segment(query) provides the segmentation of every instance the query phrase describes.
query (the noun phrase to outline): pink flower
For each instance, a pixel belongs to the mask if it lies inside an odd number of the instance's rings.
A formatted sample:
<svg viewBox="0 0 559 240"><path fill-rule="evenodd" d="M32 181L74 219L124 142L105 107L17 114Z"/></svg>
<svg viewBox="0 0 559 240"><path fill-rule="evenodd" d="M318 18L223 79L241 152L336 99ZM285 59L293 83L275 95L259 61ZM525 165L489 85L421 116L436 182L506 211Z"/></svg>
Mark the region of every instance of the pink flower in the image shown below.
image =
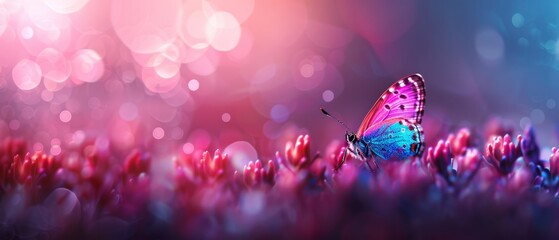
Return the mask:
<svg viewBox="0 0 559 240"><path fill-rule="evenodd" d="M337 188L345 189L349 189L353 185L357 179L359 173L359 169L357 165L351 163L352 158L351 154L345 153L346 147L340 144L338 144L335 149L329 155L328 161L330 164L330 173L335 184ZM344 154L345 156L345 162L344 159Z"/></svg>
<svg viewBox="0 0 559 240"><path fill-rule="evenodd" d="M225 180L229 173L228 171L230 164L229 157L225 154L221 154L220 150L216 150L212 158L208 151L203 152L201 159L195 159L195 156L187 155L179 159L175 160L175 166L177 174L177 180L180 186L182 184L187 184L191 187L195 187L196 184L215 182Z"/></svg>
<svg viewBox="0 0 559 240"><path fill-rule="evenodd" d="M0 148L0 155L5 156L10 158L10 159L17 155L23 156L27 153L26 146L26 142L22 139L18 139L6 138Z"/></svg>
<svg viewBox="0 0 559 240"><path fill-rule="evenodd" d="M42 153L37 153L33 154L27 153L23 158L19 155L15 155L8 171L11 175L11 179L9 182L16 184L20 184L29 186L36 183L41 175L48 177L53 177L59 170L61 166L60 162L52 156L48 156Z"/></svg>
<svg viewBox="0 0 559 240"><path fill-rule="evenodd" d="M127 157L124 163L124 174L126 175L126 179L130 180L131 179L137 179L140 175L144 175L148 174L151 162L151 158L149 154L141 151L138 149L134 149Z"/></svg>
<svg viewBox="0 0 559 240"><path fill-rule="evenodd" d="M315 157L311 158L310 145L310 137L307 135L299 135L294 145L291 141L286 144L285 153L285 159L280 156L279 152L276 152L276 157L279 164L281 166L278 172L278 180L279 178L278 185L290 188L295 188L300 190L305 187L322 187L325 182L326 165L323 163L318 154Z"/></svg>
<svg viewBox="0 0 559 240"><path fill-rule="evenodd" d="M462 174L466 172L472 172L476 170L476 169L480 167L481 161L480 163L481 156L478 150L473 148L468 148L470 149L467 149L464 156L460 156L456 157L457 166L457 170L458 174Z"/></svg>
<svg viewBox="0 0 559 240"><path fill-rule="evenodd" d="M543 164L540 158L540 149L538 144L536 140L534 128L531 126L529 126L525 128L524 138L520 139L519 139L523 156L526 163L532 163L536 165L537 166L542 166L543 168Z"/></svg>
<svg viewBox="0 0 559 240"><path fill-rule="evenodd" d="M311 159L310 146L310 140L309 135L299 135L294 145L291 141L286 144L285 153L285 157L287 162L283 164L287 167L294 169L299 169L309 167L312 163L314 159Z"/></svg>
<svg viewBox="0 0 559 240"><path fill-rule="evenodd" d="M26 147L25 143L22 139L18 139L6 138L0 146L0 184L4 186L4 183L13 183L17 180L14 177L14 171L13 167L14 161L15 156L19 156L17 161L21 162L22 160L21 158L26 155Z"/></svg>
<svg viewBox="0 0 559 240"><path fill-rule="evenodd" d="M516 168L508 175L507 188L507 190L514 192L521 192L526 190L530 188L531 186L532 174L530 168L525 165L523 165Z"/></svg>
<svg viewBox="0 0 559 240"><path fill-rule="evenodd" d="M460 129L456 135L452 134L450 134L447 138L451 151L451 153L455 156L462 155L466 153L466 149L471 146L471 137L470 139L471 134L469 130L470 129L463 128L461 129Z"/></svg>
<svg viewBox="0 0 559 240"><path fill-rule="evenodd" d="M259 187L264 185L267 186L273 186L275 183L276 172L276 168L277 168L272 160L269 160L267 170L259 159L255 162L250 161L247 165L244 166L243 175L243 180L246 187L253 188Z"/></svg>
<svg viewBox="0 0 559 240"><path fill-rule="evenodd" d="M549 160L549 169L552 176L558 176L559 174L559 151L557 148L553 147L552 149L552 153Z"/></svg>
<svg viewBox="0 0 559 240"><path fill-rule="evenodd" d="M332 152L327 155L328 157L329 168L332 169L333 173L334 174L340 170L345 166L349 166L348 162L352 160L352 155L346 152L346 146L345 146L341 144L337 144Z"/></svg>
<svg viewBox="0 0 559 240"><path fill-rule="evenodd" d="M200 160L201 166L201 173L204 178L209 179L215 179L215 180L224 178L226 176L229 165L229 160L226 154L221 154L220 150L216 150L212 159L208 151L204 152L201 161Z"/></svg>
<svg viewBox="0 0 559 240"><path fill-rule="evenodd" d="M439 140L435 148L431 147L428 148L427 153L425 160L426 165L430 168L432 172L435 172L443 176L443 178L449 181L451 176L452 170L452 155L450 147L450 142L448 141Z"/></svg>
<svg viewBox="0 0 559 240"><path fill-rule="evenodd" d="M492 166L495 171L502 175L506 175L512 172L515 162L522 154L520 143L522 139L520 135L517 137L518 141L516 145L512 142L511 138L507 133L503 138L499 137L495 137L493 141L487 144L485 155L487 162Z"/></svg>

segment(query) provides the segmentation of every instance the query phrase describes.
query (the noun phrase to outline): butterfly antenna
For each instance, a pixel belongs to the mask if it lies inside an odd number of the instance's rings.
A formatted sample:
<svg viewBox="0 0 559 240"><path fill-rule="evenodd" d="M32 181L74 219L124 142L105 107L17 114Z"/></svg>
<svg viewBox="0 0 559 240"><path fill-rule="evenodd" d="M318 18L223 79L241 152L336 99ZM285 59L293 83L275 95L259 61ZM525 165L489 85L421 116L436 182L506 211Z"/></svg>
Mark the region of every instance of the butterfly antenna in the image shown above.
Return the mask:
<svg viewBox="0 0 559 240"><path fill-rule="evenodd" d="M340 124L346 128L347 132L352 132L346 124L338 119L334 117L325 110L322 108L320 108L321 112L325 115L335 120L340 123Z"/></svg>

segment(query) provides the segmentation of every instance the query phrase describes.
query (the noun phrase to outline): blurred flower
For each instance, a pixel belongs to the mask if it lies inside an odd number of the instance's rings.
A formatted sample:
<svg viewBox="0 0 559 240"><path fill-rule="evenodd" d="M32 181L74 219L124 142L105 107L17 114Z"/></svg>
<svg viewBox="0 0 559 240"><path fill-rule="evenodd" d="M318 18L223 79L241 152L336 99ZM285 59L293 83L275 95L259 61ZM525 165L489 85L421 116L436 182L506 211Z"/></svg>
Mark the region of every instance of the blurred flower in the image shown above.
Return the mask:
<svg viewBox="0 0 559 240"><path fill-rule="evenodd" d="M305 168L310 166L315 159L311 159L310 146L310 140L309 135L299 135L295 143L289 142L286 144L285 151L285 159L288 161L282 161L285 167L289 168L293 170Z"/></svg>
<svg viewBox="0 0 559 240"><path fill-rule="evenodd" d="M551 155L549 159L549 165L550 173L554 176L559 176L559 151L558 149L554 147L551 151L552 151Z"/></svg>
<svg viewBox="0 0 559 240"><path fill-rule="evenodd" d="M522 139L520 135L517 137L518 141L516 145L512 142L511 138L508 134L503 137L495 137L492 142L488 143L486 148L485 155L487 161L493 168L497 172L502 175L506 175L512 172L514 165L516 161L522 154L520 143Z"/></svg>
<svg viewBox="0 0 559 240"><path fill-rule="evenodd" d="M124 172L129 181L137 178L141 175L145 175L148 174L151 162L151 159L148 153L140 151L139 149L134 149L127 157L124 163Z"/></svg>
<svg viewBox="0 0 559 240"><path fill-rule="evenodd" d="M524 157L524 161L528 164L532 164L535 165L534 168L538 166L543 167L543 163L540 159L540 149L536 140L534 128L531 125L525 128L524 138L520 139L519 139L523 157Z"/></svg>
<svg viewBox="0 0 559 240"><path fill-rule="evenodd" d="M208 151L203 152L201 159L196 159L191 155L186 155L175 160L175 168L179 185L184 184L194 187L199 184L206 183L213 183L227 180L227 177L231 177L233 175L228 170L231 164L227 155L225 154L221 154L221 150L216 150L212 158Z"/></svg>
<svg viewBox="0 0 559 240"><path fill-rule="evenodd" d="M16 139L6 138L0 146L0 183L3 187L6 184L11 184L17 179L14 179L14 174L20 174L15 172L14 171L14 160L15 156L18 156L18 163L21 163L22 159L21 158L26 155L26 151L25 142L20 139Z"/></svg>
<svg viewBox="0 0 559 240"><path fill-rule="evenodd" d="M8 138L4 139L3 143L0 149L0 154L3 158L7 158L12 159L15 155L23 156L27 153L26 142L22 139L17 139Z"/></svg>
<svg viewBox="0 0 559 240"><path fill-rule="evenodd" d="M529 168L524 164L514 169L508 177L507 186L507 190L514 192L520 192L524 191L528 189L532 186L532 176L530 168Z"/></svg>
<svg viewBox="0 0 559 240"><path fill-rule="evenodd" d="M280 156L278 151L276 154L277 161L281 167L278 172L279 176L278 185L289 188L292 188L301 190L306 187L314 189L319 188L323 188L326 180L326 166L319 157L318 153L315 157L311 158L310 145L310 139L309 135L299 135L295 144L288 142L285 148L285 159Z"/></svg>
<svg viewBox="0 0 559 240"><path fill-rule="evenodd" d="M201 161L201 173L205 178L210 179L218 179L222 178L226 176L229 165L229 160L226 154L221 154L220 150L216 150L214 154L213 159L207 151L203 153Z"/></svg>
<svg viewBox="0 0 559 240"><path fill-rule="evenodd" d="M17 184L24 185L28 187L39 183L39 179L43 180L41 183L43 188L51 189L52 186L46 186L48 180L53 180L51 179L45 179L48 177L52 178L56 175L59 170L61 166L59 162L53 157L45 154L39 153L32 154L26 153L23 157L19 155L15 155L12 163L8 172L12 174L11 180L13 184Z"/></svg>
<svg viewBox="0 0 559 240"><path fill-rule="evenodd" d="M247 165L244 166L243 173L243 178L245 186L251 188L255 188L264 185L268 186L272 186L275 184L276 170L275 163L271 160L268 161L267 169L264 168L262 163L259 159L255 162L250 161Z"/></svg>
<svg viewBox="0 0 559 240"><path fill-rule="evenodd" d="M69 229L96 229L92 226L107 217L120 220L110 221L120 224L119 230L129 229L136 235L155 234L171 230L173 234L164 236L198 237L200 226L211 225L212 237L241 237L259 230L269 234L297 223L286 235L310 237L327 235L325 226L330 226L331 231L341 231L356 218L367 224L408 221L418 219L436 222L446 214L462 215L471 211L490 216L503 204L525 204L542 205L539 201L556 196L559 183L559 150L553 147L548 169L544 161L534 158L539 150L533 130L527 130L526 138L518 137L518 143L513 143L509 135L497 137L486 145L485 155L472 146L473 140L469 130L461 129L455 134L450 134L428 149L426 156L402 161L382 161L378 172L371 173L359 161L351 161L349 153L343 163L345 148L343 144L332 144L324 156L312 153L309 135L299 136L295 142L286 144L284 156L276 153L276 161L271 160L264 164L260 161L249 161L240 173L234 171L228 157L217 149L214 153L194 151L187 154L178 154L171 167L175 178L159 175L148 151L132 150L122 164L108 152L101 152L90 146L66 149L57 157L41 153L20 155L22 144L9 142L3 156L16 153L8 165L2 161L2 191L0 195L0 212L6 212L11 221L32 222L46 231L54 231L54 236L68 232L80 235ZM51 223L29 219L43 218L54 211L63 211ZM491 209L476 207L477 201L489 205ZM538 163L529 165L516 160L523 156L530 163ZM425 210L443 206L440 213ZM262 231L262 225L276 226ZM533 193L544 194L534 197ZM488 162L484 167L482 159ZM168 195L159 192L170 191Z"/></svg>
<svg viewBox="0 0 559 240"><path fill-rule="evenodd" d="M456 135L452 134L450 134L447 138L448 143L449 141L449 146L453 155L455 156L462 155L466 153L466 149L472 146L471 134L469 130L470 129L463 128L461 129L460 129Z"/></svg>
<svg viewBox="0 0 559 240"><path fill-rule="evenodd" d="M478 168L480 167L481 163L480 158L481 160L481 155L477 149L476 149L471 148L466 150L465 155L457 157L457 168L458 174L463 174L466 172L473 172Z"/></svg>
<svg viewBox="0 0 559 240"><path fill-rule="evenodd" d="M456 135L450 133L446 141L440 140L435 147L429 147L426 155L423 161L425 166L432 172L440 176L457 192L459 192L466 188L474 177L481 166L480 155L477 149L471 148L472 143L470 130L466 129L460 129ZM438 184L443 184L439 180Z"/></svg>
<svg viewBox="0 0 559 240"><path fill-rule="evenodd" d="M450 147L450 142L448 141L439 140L435 148L431 147L428 148L426 157L425 162L430 169L434 172L441 175L447 182L452 183L454 180L456 174L452 166L452 155Z"/></svg>
<svg viewBox="0 0 559 240"><path fill-rule="evenodd" d="M559 150L554 147L550 156L549 161L549 168L540 168L539 174L535 177L534 184L536 186L540 186L553 192L556 192L559 188Z"/></svg>
<svg viewBox="0 0 559 240"><path fill-rule="evenodd" d="M328 159L330 164L332 178L338 188L343 189L349 189L354 184L358 177L359 169L357 165L351 163L352 156L346 152L346 147L340 144L335 147L335 148L329 155Z"/></svg>

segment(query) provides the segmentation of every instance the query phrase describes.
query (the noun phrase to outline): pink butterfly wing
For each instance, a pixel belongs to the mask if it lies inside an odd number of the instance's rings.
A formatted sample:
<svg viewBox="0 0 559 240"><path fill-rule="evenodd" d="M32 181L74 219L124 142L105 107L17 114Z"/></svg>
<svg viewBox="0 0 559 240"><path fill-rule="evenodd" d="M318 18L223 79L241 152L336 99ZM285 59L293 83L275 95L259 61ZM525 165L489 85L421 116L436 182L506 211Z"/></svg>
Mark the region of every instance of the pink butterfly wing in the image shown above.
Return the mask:
<svg viewBox="0 0 559 240"><path fill-rule="evenodd" d="M387 120L398 119L405 119L413 123L421 124L424 111L425 99L425 83L423 77L419 74L413 74L397 81L386 90L376 102L367 114L356 134L360 138L366 130L371 126Z"/></svg>

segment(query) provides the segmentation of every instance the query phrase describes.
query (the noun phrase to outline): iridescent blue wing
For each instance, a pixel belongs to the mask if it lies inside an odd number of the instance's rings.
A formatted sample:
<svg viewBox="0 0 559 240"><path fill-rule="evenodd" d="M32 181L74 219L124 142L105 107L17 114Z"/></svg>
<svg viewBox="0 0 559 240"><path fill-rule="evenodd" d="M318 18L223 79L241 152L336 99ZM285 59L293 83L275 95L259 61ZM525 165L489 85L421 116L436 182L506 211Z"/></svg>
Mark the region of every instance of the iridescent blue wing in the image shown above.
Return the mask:
<svg viewBox="0 0 559 240"><path fill-rule="evenodd" d="M358 138L362 137L367 129L374 125L378 125L382 122L397 119L403 119L414 124L419 124L421 123L424 111L425 99L425 83L423 77L419 74L413 74L397 81L386 90L376 102L367 114L356 134Z"/></svg>
<svg viewBox="0 0 559 240"><path fill-rule="evenodd" d="M423 131L420 125L405 119L392 119L372 126L365 131L361 140L365 142L371 152L375 155L385 160L402 160L413 156L420 155L424 149L424 142Z"/></svg>

